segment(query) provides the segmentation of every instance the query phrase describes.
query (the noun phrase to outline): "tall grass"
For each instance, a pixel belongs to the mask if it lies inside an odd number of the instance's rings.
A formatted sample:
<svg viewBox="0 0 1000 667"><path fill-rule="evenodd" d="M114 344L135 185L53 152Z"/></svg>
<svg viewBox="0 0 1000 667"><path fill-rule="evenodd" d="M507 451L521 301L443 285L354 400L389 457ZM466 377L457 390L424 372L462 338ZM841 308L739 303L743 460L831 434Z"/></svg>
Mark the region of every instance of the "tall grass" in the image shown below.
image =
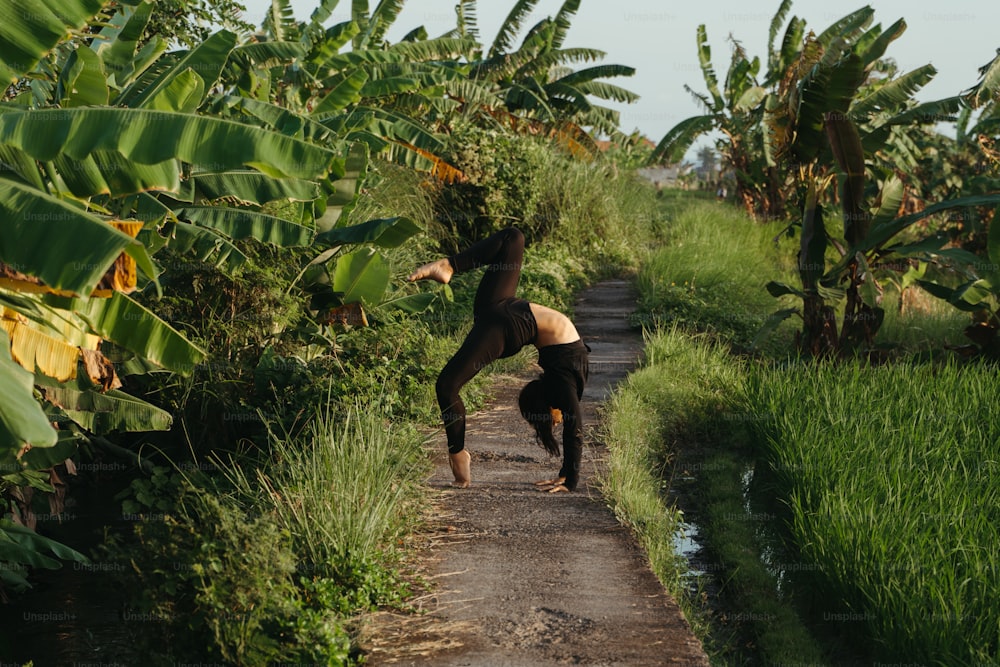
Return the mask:
<svg viewBox="0 0 1000 667"><path fill-rule="evenodd" d="M620 171L613 165L602 161L587 162L566 159L554 151L550 154L552 160L539 183L541 208L558 217L558 224L553 227L552 243L570 255L584 261L591 275L606 277L636 272L662 229L663 214L657 202L655 188L634 174Z"/></svg>
<svg viewBox="0 0 1000 667"><path fill-rule="evenodd" d="M423 439L409 423L387 421L377 399L367 403L360 400L340 412L319 408L305 430L293 436L272 433L270 445L271 460L249 473L238 465L226 466L227 475L241 496L259 511L273 515L280 526L291 534L296 552L306 568L320 576L343 578L346 573L388 561L397 539L406 533L419 513L423 493L421 486L429 472L429 463L422 447Z"/></svg>
<svg viewBox="0 0 1000 667"><path fill-rule="evenodd" d="M1000 560L1000 485L1000 417L995 406L1000 382L995 367L902 364L878 368L843 363L754 372L747 388L747 410L763 455L790 507L789 534L813 578L818 613L826 622L864 629L883 660L939 665L984 664L997 661L1000 644L1000 576L997 565Z"/></svg>
<svg viewBox="0 0 1000 667"><path fill-rule="evenodd" d="M764 286L771 280L794 282L794 251L790 249L791 241L783 237L775 238L780 230L776 226L756 224L738 209L713 202L685 201L671 203L665 241L643 265L637 280L643 309L650 320L677 322L686 328L711 332L730 343L744 348L749 347L770 313L789 305L769 295ZM790 321L765 345L770 349L788 348L794 321Z"/></svg>

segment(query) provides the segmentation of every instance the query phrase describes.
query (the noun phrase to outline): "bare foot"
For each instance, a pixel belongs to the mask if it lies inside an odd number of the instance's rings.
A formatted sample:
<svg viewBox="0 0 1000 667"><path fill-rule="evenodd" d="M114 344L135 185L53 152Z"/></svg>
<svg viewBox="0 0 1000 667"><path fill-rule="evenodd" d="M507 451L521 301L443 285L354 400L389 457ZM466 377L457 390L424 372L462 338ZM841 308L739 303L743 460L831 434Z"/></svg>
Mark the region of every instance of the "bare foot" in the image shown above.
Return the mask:
<svg viewBox="0 0 1000 667"><path fill-rule="evenodd" d="M417 269L408 276L407 280L411 282L424 279L431 279L444 284L448 284L454 272L447 258L443 258L433 262L425 264Z"/></svg>
<svg viewBox="0 0 1000 667"><path fill-rule="evenodd" d="M471 483L471 456L468 451L464 449L456 454L449 454L449 464L456 480L451 485L457 488L468 488Z"/></svg>

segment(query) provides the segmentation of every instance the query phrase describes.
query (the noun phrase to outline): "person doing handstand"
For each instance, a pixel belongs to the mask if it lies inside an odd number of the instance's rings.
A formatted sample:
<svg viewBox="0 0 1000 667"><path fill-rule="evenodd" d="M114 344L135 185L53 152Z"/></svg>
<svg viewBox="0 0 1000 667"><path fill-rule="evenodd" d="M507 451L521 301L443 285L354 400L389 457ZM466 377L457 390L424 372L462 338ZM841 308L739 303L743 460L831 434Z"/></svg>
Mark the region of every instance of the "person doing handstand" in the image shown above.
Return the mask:
<svg viewBox="0 0 1000 667"><path fill-rule="evenodd" d="M556 310L514 297L521 272L525 241L523 233L515 228L507 228L454 255L421 266L408 277L409 281L430 279L447 284L455 274L485 267L473 305L474 323L464 342L440 373L436 383L436 393L446 431L450 465L455 478L454 487L469 487L471 457L465 446L466 411L459 390L488 364L497 359L511 356L530 343L538 349L538 363L543 371L540 378L528 382L518 396L521 415L534 427L537 441L552 455L558 455L560 447L551 430L555 424L563 423L562 451L563 463L557 478L539 481L535 484L550 492L574 491L578 483L582 451L582 418L579 404L588 376L588 347L583 342L571 320Z"/></svg>

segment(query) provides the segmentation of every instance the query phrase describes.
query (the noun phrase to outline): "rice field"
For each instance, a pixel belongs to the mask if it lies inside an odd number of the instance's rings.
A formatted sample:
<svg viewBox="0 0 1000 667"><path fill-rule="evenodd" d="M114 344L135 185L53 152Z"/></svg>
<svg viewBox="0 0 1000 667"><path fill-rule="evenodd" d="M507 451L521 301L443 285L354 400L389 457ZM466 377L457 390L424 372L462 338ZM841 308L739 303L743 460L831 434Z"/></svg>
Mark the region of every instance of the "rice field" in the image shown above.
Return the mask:
<svg viewBox="0 0 1000 667"><path fill-rule="evenodd" d="M997 409L1000 379L994 366L944 364L871 367L845 363L789 366L751 372L745 394L748 423L764 464L769 468L788 507L787 535L813 588L813 613L826 624L844 623L844 630L864 632L880 660L927 665L995 665L1000 644L1000 483L1000 413Z"/></svg>

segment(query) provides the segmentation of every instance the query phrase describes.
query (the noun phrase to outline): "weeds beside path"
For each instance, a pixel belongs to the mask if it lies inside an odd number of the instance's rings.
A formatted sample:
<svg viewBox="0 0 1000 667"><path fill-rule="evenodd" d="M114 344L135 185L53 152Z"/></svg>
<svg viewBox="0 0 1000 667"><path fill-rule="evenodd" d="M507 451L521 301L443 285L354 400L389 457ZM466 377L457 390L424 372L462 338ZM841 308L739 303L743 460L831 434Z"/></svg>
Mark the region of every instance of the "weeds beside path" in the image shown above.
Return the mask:
<svg viewBox="0 0 1000 667"><path fill-rule="evenodd" d="M665 593L631 534L617 522L599 494L596 476L605 458L605 449L594 437L599 404L633 366L642 348L642 336L628 326L627 318L635 299L625 281L604 281L581 292L573 319L591 349L591 378L583 399L589 437L584 456L583 482L577 493L552 495L538 492L531 482L553 476L560 465L535 445L529 428L521 419L516 408L516 392L531 373L503 378L486 409L470 416L467 440L473 459L473 486L466 490L452 490L443 441L437 443L440 456L431 483L443 490L439 506L441 530L424 554L427 575L434 580L437 590L420 602L424 615L380 615L368 635L369 664L512 666L572 664L601 665L708 665L708 661L674 600Z"/></svg>

